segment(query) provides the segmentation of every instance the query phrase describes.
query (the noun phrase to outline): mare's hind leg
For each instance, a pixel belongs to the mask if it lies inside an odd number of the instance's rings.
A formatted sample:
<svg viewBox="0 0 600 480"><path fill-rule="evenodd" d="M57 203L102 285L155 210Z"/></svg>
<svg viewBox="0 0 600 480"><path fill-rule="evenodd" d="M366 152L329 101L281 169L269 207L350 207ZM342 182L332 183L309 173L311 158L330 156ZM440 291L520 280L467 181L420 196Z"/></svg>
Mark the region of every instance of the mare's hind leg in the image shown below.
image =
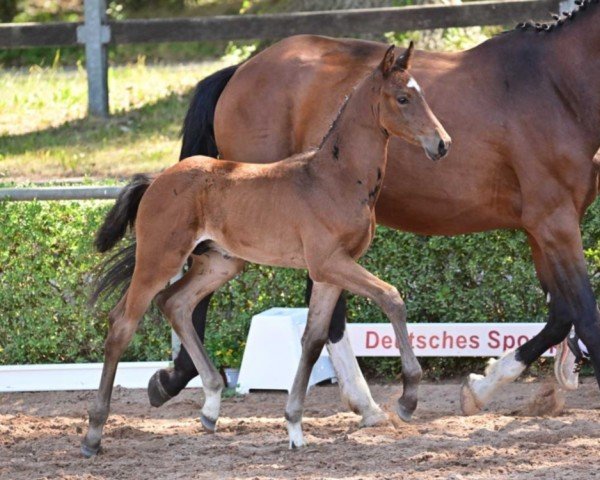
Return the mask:
<svg viewBox="0 0 600 480"><path fill-rule="evenodd" d="M205 429L210 432L214 432L220 411L221 393L224 385L221 376L210 360L206 351L194 328L192 321L192 310L198 302L238 274L243 268L245 261L236 258L226 257L215 251L210 251L203 255L193 257L192 265L184 277L161 293L157 298L157 305L169 320L191 358L202 380L203 389L205 394L205 400L202 410L201 421Z"/></svg>
<svg viewBox="0 0 600 480"><path fill-rule="evenodd" d="M149 402L154 407L159 407L180 393L192 379L198 375L198 372L194 365L192 360L184 346L182 346L173 363L172 367L157 370L150 379L148 384L147 391ZM194 328L200 339L204 344L205 330L209 305L212 294L208 294L196 306L192 313L192 320Z"/></svg>
<svg viewBox="0 0 600 480"><path fill-rule="evenodd" d="M384 312L391 322L398 340L402 359L403 393L398 402L396 412L402 420L409 421L418 404L418 388L422 374L422 370L411 346L406 323L406 307L397 289L376 277L354 261L351 257L344 253L339 253L329 257L326 262L318 261L309 262L309 270L312 278L336 285L355 294L367 297L374 301Z"/></svg>
<svg viewBox="0 0 600 480"><path fill-rule="evenodd" d="M333 285L315 282L310 301L308 320L302 339L302 353L297 372L289 395L285 413L289 436L290 448L296 448L304 445L301 424L304 401L311 372L328 338L328 332L332 314L338 298L341 292L340 288Z"/></svg>
<svg viewBox="0 0 600 480"><path fill-rule="evenodd" d="M532 363L551 347L561 342L568 334L573 323L577 333L581 332L584 342L595 355L596 378L600 384L600 318L588 275L579 228L579 216L570 208L557 210L539 221L528 231L537 273L543 288L549 298L549 318L543 329L535 336L517 349L506 354L487 368L484 376L471 374L466 380L461 390L461 406L464 414L475 414L483 408L500 386L515 379Z"/></svg>
<svg viewBox="0 0 600 480"><path fill-rule="evenodd" d="M349 409L361 416L360 427L367 427L384 424L388 422L388 417L375 401L372 396L368 385L363 375L352 348L346 328L343 333L342 338L335 342L330 338L326 345L337 377L342 399Z"/></svg>
<svg viewBox="0 0 600 480"><path fill-rule="evenodd" d="M361 428L378 425L388 422L388 417L373 399L367 383L361 371L351 345L346 327L346 303L345 296L342 292L335 306L329 328L327 347L339 385L341 398L344 403L351 411L362 416L360 423ZM306 303L309 304L311 296L313 281L307 276Z"/></svg>
<svg viewBox="0 0 600 480"><path fill-rule="evenodd" d="M109 329L105 344L105 356L99 389L95 401L89 408L89 424L88 431L81 444L81 452L86 457L91 457L99 451L103 427L108 417L114 380L119 360L132 338L142 317L154 296L160 291L175 272L164 271L154 265L140 268L138 263L135 270L131 284L126 294L109 314Z"/></svg>

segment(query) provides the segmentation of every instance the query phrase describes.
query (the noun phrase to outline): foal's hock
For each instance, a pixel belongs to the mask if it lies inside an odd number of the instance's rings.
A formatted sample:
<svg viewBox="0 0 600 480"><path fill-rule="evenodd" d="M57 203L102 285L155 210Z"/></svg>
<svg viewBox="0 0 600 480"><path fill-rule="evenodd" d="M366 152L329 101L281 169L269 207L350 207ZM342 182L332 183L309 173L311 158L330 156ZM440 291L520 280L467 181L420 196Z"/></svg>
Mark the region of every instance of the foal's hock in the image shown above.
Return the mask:
<svg viewBox="0 0 600 480"><path fill-rule="evenodd" d="M300 363L285 411L291 448L304 445L301 427L303 404L310 372L326 340L332 310L342 289L370 298L382 308L394 326L403 360L404 391L396 409L400 417L408 420L416 407L421 369L411 349L406 326L406 312L398 291L357 264L356 260L365 253L374 235L375 221L374 208L385 172L387 147L391 134L423 147L428 157L436 161L449 150L450 138L429 108L417 83L407 72L412 52L412 43L405 54L395 59L393 46L387 51L380 65L358 85L343 107L318 149L271 164L258 165L223 161L205 157L191 157L169 168L152 182L126 187L113 210L132 214L109 214L101 232L123 232L122 223L135 221L136 240L135 265L127 292L110 314L110 327L106 342L104 367L97 399L89 411L90 425L82 444L83 455L90 456L98 452L103 427L107 418L114 377L118 361L136 329L139 321L154 297L189 353L201 377L206 399L202 409L201 422L207 431L214 432L218 420L223 383L194 329L191 320L192 309L202 298L216 290L240 272L247 261L276 266L308 269L314 284ZM133 252L128 250L115 269L107 271L108 277L123 280L118 269L131 269ZM191 256L192 264L184 276L171 286L164 288ZM102 288L115 286L105 281Z"/></svg>

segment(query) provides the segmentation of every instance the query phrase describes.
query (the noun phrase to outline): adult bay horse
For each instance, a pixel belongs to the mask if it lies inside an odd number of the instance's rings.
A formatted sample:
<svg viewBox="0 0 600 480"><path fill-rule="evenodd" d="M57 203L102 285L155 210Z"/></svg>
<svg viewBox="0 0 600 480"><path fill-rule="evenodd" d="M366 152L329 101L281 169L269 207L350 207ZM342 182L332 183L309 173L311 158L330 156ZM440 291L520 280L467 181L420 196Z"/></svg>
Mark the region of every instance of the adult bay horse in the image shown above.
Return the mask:
<svg viewBox="0 0 600 480"><path fill-rule="evenodd" d="M142 316L155 296L159 307L175 329L201 376L206 399L202 409L201 421L206 430L214 432L219 413L223 381L208 356L192 324L192 310L201 299L241 272L246 261L289 268L305 268L314 282L307 324L302 341L302 355L285 411L291 448L304 446L301 424L304 400L311 371L327 339L332 313L342 289L370 298L381 307L392 323L399 342L403 365L404 389L397 408L400 417L410 416L416 407L421 368L413 352L406 324L406 310L397 289L374 276L356 262L367 250L375 233L375 205L385 173L390 135L395 135L423 148L430 159L437 160L448 152L451 140L427 105L417 81L407 72L413 45L396 60L393 46L383 53L380 65L358 84L318 148L274 163L260 164L238 163L200 156L188 158L166 170L148 185L136 179L126 187L106 219L98 235L105 244L116 243L124 226L135 221L136 245L135 252L126 247L127 264L105 271L109 286L120 267L130 273L128 265L135 264L126 293L110 313L110 326L106 341L104 367L96 401L89 410L90 424L80 450L87 457L98 452L103 428L108 415L112 388L118 361L131 339ZM182 278L166 288L170 279L179 272L191 255L193 263Z"/></svg>
<svg viewBox="0 0 600 480"><path fill-rule="evenodd" d="M384 225L425 235L453 235L497 229L520 229L526 231L538 277L549 303L548 323L537 336L496 362L483 377L471 375L463 389L463 412L476 413L502 384L515 379L546 350L566 337L572 324L588 348L600 382L600 318L586 269L579 227L582 216L598 193L598 171L592 160L600 145L600 8L598 0L587 0L573 13L549 25L523 24L462 53L416 52L413 69L427 93L429 103L455 140L450 160L436 165L419 161L415 148L396 138L390 142L388 172L377 207L377 220ZM221 154L224 158L256 162L272 161L317 145L353 85L373 68L386 47L379 43L298 35L279 42L239 66L225 69L200 82L184 123L182 157L198 153ZM383 414L371 397L344 332L343 302L335 308L328 346L346 400L367 425L378 422ZM158 371L149 384L150 402L158 406L178 393L196 373L187 353L182 349L173 369ZM208 298L194 311L194 325L203 334Z"/></svg>

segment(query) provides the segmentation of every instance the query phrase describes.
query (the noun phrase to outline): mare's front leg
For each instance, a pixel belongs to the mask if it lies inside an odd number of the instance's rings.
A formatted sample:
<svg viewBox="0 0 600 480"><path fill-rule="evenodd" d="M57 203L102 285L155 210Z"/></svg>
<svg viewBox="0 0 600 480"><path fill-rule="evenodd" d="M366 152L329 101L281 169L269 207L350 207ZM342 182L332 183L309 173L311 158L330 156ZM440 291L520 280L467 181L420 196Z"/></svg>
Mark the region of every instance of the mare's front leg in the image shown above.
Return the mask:
<svg viewBox="0 0 600 480"><path fill-rule="evenodd" d="M316 260L309 263L309 270L312 278L336 285L355 294L369 298L377 304L384 312L391 322L398 340L402 360L403 392L396 409L398 416L405 421L410 420L418 402L418 388L422 374L422 369L412 349L406 323L406 307L397 289L391 285L379 279L357 263L345 253L341 252L330 256L325 262Z"/></svg>
<svg viewBox="0 0 600 480"><path fill-rule="evenodd" d="M211 433L215 431L220 410L221 394L224 385L221 376L212 363L203 345L194 328L192 321L192 311L196 304L207 295L213 292L238 274L243 268L245 261L236 258L226 257L216 251L211 251L199 256L194 256L192 265L184 277L163 291L157 298L157 303L160 309L169 320L200 375L205 396L205 401L202 409L201 422L206 431Z"/></svg>
<svg viewBox="0 0 600 480"><path fill-rule="evenodd" d="M289 444L291 449L302 447L304 443L301 424L305 397L312 368L319 357L327 340L330 321L335 306L341 292L340 288L333 285L315 282L313 286L307 323L302 339L302 353L297 372L288 399L285 412L289 437Z"/></svg>
<svg viewBox="0 0 600 480"><path fill-rule="evenodd" d="M545 326L537 335L514 351L509 352L488 367L484 376L471 374L463 385L461 393L461 406L464 414L468 415L478 413L493 396L494 392L502 385L514 380L532 363L551 347L561 342L568 334L574 323L576 331L591 352L597 379L600 384L600 321L596 303L588 276L579 227L579 217L573 209L561 209L546 217L528 229L529 240L531 245L537 274L549 300L549 317Z"/></svg>

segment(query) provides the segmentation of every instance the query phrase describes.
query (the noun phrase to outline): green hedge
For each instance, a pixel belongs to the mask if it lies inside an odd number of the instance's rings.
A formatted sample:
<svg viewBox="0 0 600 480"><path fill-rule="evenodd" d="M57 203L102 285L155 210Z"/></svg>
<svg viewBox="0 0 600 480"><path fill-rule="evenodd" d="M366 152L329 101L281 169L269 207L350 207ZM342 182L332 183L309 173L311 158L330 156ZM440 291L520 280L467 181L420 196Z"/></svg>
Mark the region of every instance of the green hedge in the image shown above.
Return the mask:
<svg viewBox="0 0 600 480"><path fill-rule="evenodd" d="M108 202L2 202L0 206L0 364L14 364L101 361L107 314L115 301L113 297L92 310L86 303L94 268L101 258L92 251L92 238L109 206ZM417 236L380 228L373 247L363 261L367 268L398 287L406 299L410 322L544 321L546 313L544 298L536 280L528 248L523 233L503 231L449 238ZM207 347L219 366L239 364L251 315L273 306L304 306L304 272L249 266L244 274L220 291L213 301L207 333ZM124 360L157 360L170 358L170 329L154 309L146 316ZM600 293L600 208L597 202L585 218L584 241L596 294ZM481 367L481 360L465 359L422 359L429 377L446 376ZM350 298L350 321L385 322L385 318L371 302L356 298ZM398 373L399 360L394 358L361 360L370 376L392 377Z"/></svg>

